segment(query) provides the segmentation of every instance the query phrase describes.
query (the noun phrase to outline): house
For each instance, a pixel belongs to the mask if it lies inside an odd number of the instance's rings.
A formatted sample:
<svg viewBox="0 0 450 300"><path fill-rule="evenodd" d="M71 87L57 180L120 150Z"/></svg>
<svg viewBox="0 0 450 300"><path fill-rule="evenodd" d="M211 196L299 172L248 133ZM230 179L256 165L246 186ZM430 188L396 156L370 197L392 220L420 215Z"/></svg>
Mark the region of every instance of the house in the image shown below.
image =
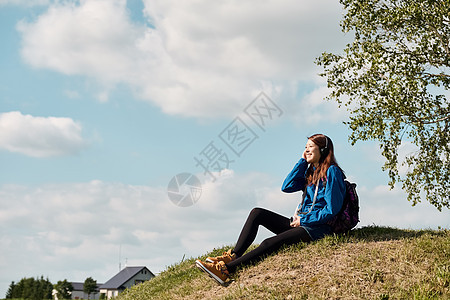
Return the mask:
<svg viewBox="0 0 450 300"><path fill-rule="evenodd" d="M103 296L107 299L118 296L122 292L126 289L143 282L151 279L156 276L148 269L144 265L139 267L126 267L113 277L104 284L99 287L100 293L105 295Z"/></svg>
<svg viewBox="0 0 450 300"><path fill-rule="evenodd" d="M72 285L73 289L70 295L72 297L69 299L90 299L97 300L100 298L99 287L104 284L97 284L97 288L95 292L94 292L89 295L88 294L84 292L84 283L80 282L71 282L70 284ZM54 288L52 292L52 297L54 300L58 300L58 291Z"/></svg>
<svg viewBox="0 0 450 300"><path fill-rule="evenodd" d="M88 294L84 292L84 283L82 282L71 282L73 289L72 293L71 294L71 299L91 299L98 300L100 295L99 291L99 287L103 284L97 284L97 288L95 292L91 293L88 297Z"/></svg>

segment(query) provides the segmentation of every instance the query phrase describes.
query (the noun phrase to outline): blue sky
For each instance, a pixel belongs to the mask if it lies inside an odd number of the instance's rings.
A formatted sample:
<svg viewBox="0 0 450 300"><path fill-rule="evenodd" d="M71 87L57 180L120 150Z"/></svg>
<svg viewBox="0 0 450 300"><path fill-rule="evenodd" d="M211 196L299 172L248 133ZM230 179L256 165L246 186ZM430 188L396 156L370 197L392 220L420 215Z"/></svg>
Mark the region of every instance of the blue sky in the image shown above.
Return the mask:
<svg viewBox="0 0 450 300"><path fill-rule="evenodd" d="M361 142L352 147L346 140L349 132L342 122L349 116L333 102L322 101L328 91L313 62L322 51L339 51L351 38L351 34L341 34L338 24L343 12L335 0L326 5L302 1L229 1L220 5L207 1L140 1L136 0L40 1L0 0L0 160L3 170L0 174L0 270L0 298L5 294L9 284L22 278L45 275L53 282L60 280L84 281L88 276L104 283L118 271L120 248L122 265L145 265L156 274L186 256L198 256L217 246L233 244L250 209L256 206L263 206L289 216L295 208L301 196L281 194L280 185L302 153L307 136L319 132L329 135L335 144L337 158L349 178L357 182L361 201L361 226L374 224L407 228L449 228L449 210L439 212L425 202L412 208L401 189L388 190L386 174L381 171L383 161L376 142ZM167 186L172 177L183 172L194 173L202 181L202 195L195 205L185 208L176 206L168 199ZM238 116L258 137L237 157L221 139L220 135ZM211 142L233 161L212 181L194 161ZM272 117L262 129L250 120L244 111L263 92L283 113ZM407 152L411 145L405 144L402 151ZM263 231L259 240L268 234Z"/></svg>

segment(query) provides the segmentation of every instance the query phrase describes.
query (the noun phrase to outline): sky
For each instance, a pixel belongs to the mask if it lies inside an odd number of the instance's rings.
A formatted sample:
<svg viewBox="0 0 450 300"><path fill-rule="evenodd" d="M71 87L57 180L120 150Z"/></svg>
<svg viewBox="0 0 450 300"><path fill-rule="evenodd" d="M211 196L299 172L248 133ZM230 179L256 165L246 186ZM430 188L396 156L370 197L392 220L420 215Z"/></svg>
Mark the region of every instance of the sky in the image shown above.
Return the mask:
<svg viewBox="0 0 450 300"><path fill-rule="evenodd" d="M349 112L324 99L329 92L314 60L324 51L339 53L352 38L352 33L341 33L339 24L344 12L337 1L269 0L265 1L147 0L82 0L78 1L22 0L0 0L0 165L0 298L4 296L11 282L26 277L48 277L53 284L60 280L83 282L88 276L103 284L125 266L147 266L155 275L183 259L202 255L215 248L234 244L249 211L258 205L290 217L301 198L300 193L284 194L280 189L283 180L301 156L308 136L323 132L333 140L336 156L348 179L357 183L361 209L359 226L379 225L407 229L450 228L450 211L444 208L442 212L427 203L411 206L400 187L389 190L387 174L382 171L383 158L376 142L359 142L353 146L348 142L349 129L343 124ZM405 142L400 152L407 153L412 146ZM262 229L256 243L270 234Z"/></svg>

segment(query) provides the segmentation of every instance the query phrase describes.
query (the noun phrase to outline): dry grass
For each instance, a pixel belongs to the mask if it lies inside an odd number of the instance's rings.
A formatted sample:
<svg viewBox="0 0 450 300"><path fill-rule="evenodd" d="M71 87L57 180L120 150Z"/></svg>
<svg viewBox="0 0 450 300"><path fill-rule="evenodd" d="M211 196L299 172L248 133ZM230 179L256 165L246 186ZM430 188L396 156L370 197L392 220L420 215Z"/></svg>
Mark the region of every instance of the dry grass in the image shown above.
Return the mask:
<svg viewBox="0 0 450 300"><path fill-rule="evenodd" d="M132 289L121 295L118 299L286 299L450 299L450 230L428 231L408 231L389 228L368 227L356 230L347 236L334 236L309 244L300 244L286 248L260 262L256 265L239 270L226 287L222 287L194 267L194 259L173 266L156 278ZM212 252L219 253L224 249L218 249Z"/></svg>

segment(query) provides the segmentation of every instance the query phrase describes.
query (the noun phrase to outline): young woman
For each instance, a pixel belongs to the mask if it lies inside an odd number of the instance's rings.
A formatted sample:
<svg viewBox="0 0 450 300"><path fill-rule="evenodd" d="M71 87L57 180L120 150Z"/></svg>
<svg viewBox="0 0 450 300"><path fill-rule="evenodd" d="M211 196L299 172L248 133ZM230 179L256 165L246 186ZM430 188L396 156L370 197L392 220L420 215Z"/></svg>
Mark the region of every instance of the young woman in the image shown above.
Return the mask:
<svg viewBox="0 0 450 300"><path fill-rule="evenodd" d="M290 245L301 242L308 242L319 239L333 232L327 222L340 211L345 194L344 174L336 162L333 144L330 138L322 134L316 134L309 137L301 158L287 176L282 185L282 191L288 193L304 190L304 197L294 215L291 219L262 208L254 208L250 213L241 232L235 247L222 255L217 257L208 257L205 262L197 260L195 265L223 285L231 273L235 272L238 266L247 265L260 259L265 255L271 254L279 249L284 245ZM266 239L255 249L244 255L245 252L255 239L260 225L265 227L276 235Z"/></svg>

